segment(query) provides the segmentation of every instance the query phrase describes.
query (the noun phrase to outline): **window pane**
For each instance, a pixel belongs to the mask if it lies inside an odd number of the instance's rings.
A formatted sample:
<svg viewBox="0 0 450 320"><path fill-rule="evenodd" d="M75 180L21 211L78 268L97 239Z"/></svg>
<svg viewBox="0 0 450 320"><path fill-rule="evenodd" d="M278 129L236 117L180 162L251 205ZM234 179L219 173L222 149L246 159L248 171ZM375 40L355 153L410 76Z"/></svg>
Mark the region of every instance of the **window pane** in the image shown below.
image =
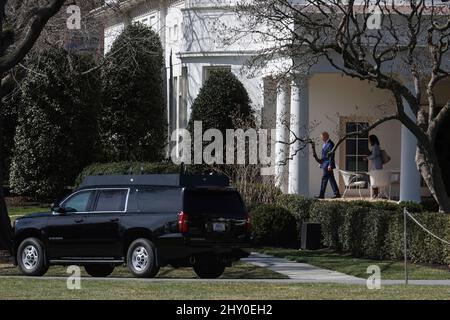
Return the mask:
<svg viewBox="0 0 450 320"><path fill-rule="evenodd" d="M126 198L128 191L126 190L101 190L99 194L95 211L106 211L104 212L111 211L111 212L124 211L125 207Z"/></svg>
<svg viewBox="0 0 450 320"><path fill-rule="evenodd" d="M368 140L364 139L360 139L359 141L358 139L358 155L368 155L369 153Z"/></svg>
<svg viewBox="0 0 450 320"><path fill-rule="evenodd" d="M357 129L358 131L362 131L366 129L369 125L367 122L361 122L357 123ZM367 131L366 133L359 135L359 138L368 138L369 133Z"/></svg>
<svg viewBox="0 0 450 320"><path fill-rule="evenodd" d="M85 191L87 192L83 192L76 194L67 200L62 206L66 209L71 209L68 211L79 212L86 212L88 208L89 199L92 193L91 191Z"/></svg>
<svg viewBox="0 0 450 320"><path fill-rule="evenodd" d="M346 151L347 155L357 155L357 151L356 146L357 141L353 139L350 139L346 141Z"/></svg>
<svg viewBox="0 0 450 320"><path fill-rule="evenodd" d="M367 172L368 170L368 161L364 160L364 157L359 157L358 160L358 172Z"/></svg>
<svg viewBox="0 0 450 320"><path fill-rule="evenodd" d="M346 125L346 133L350 133L355 132L357 127L356 128L356 123L352 122L348 122Z"/></svg>
<svg viewBox="0 0 450 320"><path fill-rule="evenodd" d="M357 167L357 157L353 156L347 156L346 159L346 170L349 171L356 171Z"/></svg>
<svg viewBox="0 0 450 320"><path fill-rule="evenodd" d="M349 138L346 142L346 170L351 171L364 172L368 170L368 162L362 159L369 154L368 137L370 133L364 133L366 134L356 136ZM370 124L366 122L349 122L345 124L347 133L365 130Z"/></svg>
<svg viewBox="0 0 450 320"><path fill-rule="evenodd" d="M136 193L137 204L137 208L139 212L151 212L156 213L173 212L177 212L181 211L181 190L177 188L140 188Z"/></svg>

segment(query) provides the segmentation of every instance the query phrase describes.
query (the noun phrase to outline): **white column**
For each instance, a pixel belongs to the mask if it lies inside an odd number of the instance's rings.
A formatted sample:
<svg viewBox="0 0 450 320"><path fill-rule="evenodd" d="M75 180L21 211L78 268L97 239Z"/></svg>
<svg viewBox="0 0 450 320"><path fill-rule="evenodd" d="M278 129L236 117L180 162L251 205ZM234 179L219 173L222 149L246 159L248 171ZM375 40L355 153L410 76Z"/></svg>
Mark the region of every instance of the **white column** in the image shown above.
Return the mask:
<svg viewBox="0 0 450 320"><path fill-rule="evenodd" d="M420 174L417 168L415 158L417 147L417 140L413 134L404 126L402 126L401 135L401 170L400 193L400 201L407 201L420 202L421 200ZM415 121L415 116L411 109L406 101L404 101L405 111L408 116ZM414 86L409 85L410 89L414 90Z"/></svg>
<svg viewBox="0 0 450 320"><path fill-rule="evenodd" d="M287 181L288 177L288 168L289 147L287 143L289 142L289 130L287 121L289 121L289 102L290 98L288 94L288 84L283 80L278 84L277 93L276 116L276 133L275 156L275 184L286 194L288 190L288 185Z"/></svg>
<svg viewBox="0 0 450 320"><path fill-rule="evenodd" d="M295 141L295 138L303 138L308 135L309 121L309 94L308 77L296 77L291 84L291 110L290 114L291 118L290 140L291 142ZM289 163L289 194L298 194L307 197L309 196L309 145L301 150L299 149L303 146L300 142L290 145L290 157L292 157Z"/></svg>

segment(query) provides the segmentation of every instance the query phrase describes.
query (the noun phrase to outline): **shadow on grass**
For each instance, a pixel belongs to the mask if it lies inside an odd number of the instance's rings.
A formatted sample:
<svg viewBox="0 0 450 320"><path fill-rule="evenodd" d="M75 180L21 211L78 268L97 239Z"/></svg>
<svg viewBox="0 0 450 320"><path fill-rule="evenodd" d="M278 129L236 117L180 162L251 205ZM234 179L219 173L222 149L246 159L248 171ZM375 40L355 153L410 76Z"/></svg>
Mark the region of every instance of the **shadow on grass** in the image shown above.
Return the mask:
<svg viewBox="0 0 450 320"><path fill-rule="evenodd" d="M287 279L288 277L270 270L249 264L238 262L231 267L226 269L224 275L220 278L225 279ZM160 270L156 278L168 278L191 279L198 278L192 269L193 268L179 268L165 267ZM11 264L0 264L0 277L5 276L22 276L19 270ZM59 266L52 266L46 274L47 277L67 277L66 268ZM132 275L126 267L120 266L115 269L111 277L124 278L132 278ZM89 277L82 267L82 277Z"/></svg>

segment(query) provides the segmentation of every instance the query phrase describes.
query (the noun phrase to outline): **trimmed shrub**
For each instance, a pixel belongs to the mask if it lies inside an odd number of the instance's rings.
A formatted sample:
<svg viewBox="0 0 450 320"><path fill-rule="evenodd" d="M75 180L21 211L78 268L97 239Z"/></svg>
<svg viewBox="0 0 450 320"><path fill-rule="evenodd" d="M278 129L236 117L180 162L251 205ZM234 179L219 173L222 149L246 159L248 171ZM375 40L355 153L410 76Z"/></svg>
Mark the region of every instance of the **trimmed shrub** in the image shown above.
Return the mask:
<svg viewBox="0 0 450 320"><path fill-rule="evenodd" d="M0 183L4 184L8 184L9 176L9 170L10 166L11 158L13 154L15 129L17 125L18 117L18 98L19 94L18 93L12 94L10 98L5 98L5 100L0 108L0 155L2 155L0 159L0 169L2 173L3 181L0 181Z"/></svg>
<svg viewBox="0 0 450 320"><path fill-rule="evenodd" d="M368 212L364 218L362 230L362 251L366 257L374 259L383 259L389 256L388 248L386 244L386 240L388 232L388 228L393 214L391 211L386 211L374 208L370 208ZM395 213L394 216L398 214Z"/></svg>
<svg viewBox="0 0 450 320"><path fill-rule="evenodd" d="M393 213L389 219L387 230L386 239L386 254L388 258L396 260L403 259L403 254L404 256L403 249L404 245L403 238L403 234L404 224L403 215L399 213ZM408 230L410 230L411 224L408 225Z"/></svg>
<svg viewBox="0 0 450 320"><path fill-rule="evenodd" d="M295 246L297 243L297 233L295 216L287 210L281 207L274 205L261 205L252 208L251 215L251 221L254 238L257 245L282 246Z"/></svg>
<svg viewBox="0 0 450 320"><path fill-rule="evenodd" d="M409 221L408 228L408 236L409 256L412 262L433 263L444 263L447 259L446 245L441 242L427 233L412 221ZM448 216L438 213L420 213L422 214L415 215L418 221L426 228L441 238L448 239L449 235L450 220Z"/></svg>
<svg viewBox="0 0 450 320"><path fill-rule="evenodd" d="M397 206L397 210L402 213L403 213L403 209L405 208L411 213L418 213L425 212L424 206L422 204L408 201L402 201L404 202L400 202Z"/></svg>
<svg viewBox="0 0 450 320"><path fill-rule="evenodd" d="M159 163L137 162L114 162L112 163L99 163L93 164L85 168L79 175L76 181L76 185L81 184L85 177L89 176L102 175L117 175L140 174L175 174L180 173L180 167L170 162L165 163L163 162Z"/></svg>
<svg viewBox="0 0 450 320"><path fill-rule="evenodd" d="M100 119L100 129L105 161L161 161L164 157L164 147L167 141L166 100L163 86L164 82L163 71L164 66L163 49L158 34L149 27L137 22L128 26L118 37L106 57L106 63L102 65L103 106Z"/></svg>
<svg viewBox="0 0 450 320"><path fill-rule="evenodd" d="M340 246L342 250L347 252L351 252L353 256L358 257L363 255L364 222L364 218L368 215L369 209L364 207L354 206L348 206L343 212L342 224L339 229L339 238L342 243Z"/></svg>
<svg viewBox="0 0 450 320"><path fill-rule="evenodd" d="M276 200L276 204L290 211L296 217L298 230L300 230L303 223L310 221L310 214L311 206L318 201L317 200L296 195L283 194L278 196Z"/></svg>
<svg viewBox="0 0 450 320"><path fill-rule="evenodd" d="M349 253L356 257L364 257L376 259L389 259L396 260L403 259L404 241L403 237L404 225L403 209L405 205L409 212L413 213L416 219L428 229L443 239L450 240L450 216L444 214L423 212L423 206L413 203L403 203L399 205L386 202L369 202L357 201L353 202L325 201L313 202L310 208L310 221L322 224L323 245ZM414 263L431 263L448 264L450 260L450 247L428 234L408 218L407 225L408 257Z"/></svg>
<svg viewBox="0 0 450 320"><path fill-rule="evenodd" d="M201 121L203 126L203 131L210 129L218 129L225 135L226 130L241 127L242 124L246 127L254 127L254 113L251 107L251 102L248 94L243 84L231 71L225 70L217 70L212 72L208 80L205 82L193 104L191 118L189 124L189 130L193 135L194 129L194 121Z"/></svg>
<svg viewBox="0 0 450 320"><path fill-rule="evenodd" d="M97 123L99 100L98 96L99 88L99 76L95 70L84 75L84 71L94 68L95 64L90 56L70 53L60 48L51 48L36 60L28 63L30 71L23 81L18 102L19 117L15 135L15 147L11 165L10 184L14 193L42 200L49 200L64 193L65 187L71 185L82 168L94 161L97 155L98 129Z"/></svg>
<svg viewBox="0 0 450 320"><path fill-rule="evenodd" d="M342 239L340 239L340 232L339 232L343 222L343 217L342 213L345 209L346 203L336 201L330 202L321 201L317 201L311 205L310 218L310 222L321 223L322 237L322 243L327 247L328 247L340 250L342 249Z"/></svg>

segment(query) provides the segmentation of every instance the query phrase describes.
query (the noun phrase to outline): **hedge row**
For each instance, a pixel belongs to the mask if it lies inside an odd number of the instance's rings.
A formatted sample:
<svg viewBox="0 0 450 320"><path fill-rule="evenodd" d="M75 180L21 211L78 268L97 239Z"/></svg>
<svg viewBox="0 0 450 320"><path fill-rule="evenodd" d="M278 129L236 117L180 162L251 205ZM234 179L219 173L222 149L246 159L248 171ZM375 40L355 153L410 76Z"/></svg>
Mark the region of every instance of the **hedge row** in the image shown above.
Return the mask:
<svg viewBox="0 0 450 320"><path fill-rule="evenodd" d="M363 257L375 259L403 259L403 231L404 227L403 208L405 207L427 228L441 238L450 239L450 216L445 214L427 212L423 205L412 203L395 204L386 202L371 202L357 201L353 202L333 201L328 202L309 199L291 195L278 196L276 207L269 205L267 211L260 207L252 213L252 219L258 221L266 218L268 212L278 215L287 210L296 218L297 230L296 235L299 235L299 229L302 223L307 222L321 223L323 245L344 252L350 253L356 257ZM409 257L412 262L450 264L450 247L437 240L425 232L409 219L407 226L408 234ZM290 222L279 220L275 229L278 234L287 233L290 227ZM262 239L258 228L254 230L258 243L277 245L277 241L270 242L268 238ZM295 243L298 239L295 237L290 243Z"/></svg>
<svg viewBox="0 0 450 320"><path fill-rule="evenodd" d="M113 162L111 163L97 163L89 166L84 169L79 175L76 181L76 185L78 185L83 181L85 177L95 175L117 175L140 174L174 174L180 172L180 167L170 162L165 163L161 162L162 163L141 162L143 163L135 162Z"/></svg>
<svg viewBox="0 0 450 320"><path fill-rule="evenodd" d="M261 205L251 208L251 224L255 243L259 245L281 246L290 247L297 245L297 235L296 218L290 211L275 205Z"/></svg>
<svg viewBox="0 0 450 320"><path fill-rule="evenodd" d="M97 163L91 165L83 169L76 179L75 184L78 185L82 182L85 177L93 175L113 175L146 174L177 174L181 172L181 166L175 164L171 162L132 162L125 161L121 162ZM209 170L209 166L200 165L186 165L186 171L192 174L201 174L206 172Z"/></svg>
<svg viewBox="0 0 450 320"><path fill-rule="evenodd" d="M311 208L309 221L321 223L322 227L323 242L325 246L346 252L350 252L354 257L366 257L376 259L403 259L403 239L404 221L401 205L394 205L383 209L377 206L346 203L335 203L317 202ZM413 262L450 264L449 247L425 232L408 218L407 226L409 257ZM414 215L423 225L441 238L450 238L450 216L443 214L416 211Z"/></svg>

